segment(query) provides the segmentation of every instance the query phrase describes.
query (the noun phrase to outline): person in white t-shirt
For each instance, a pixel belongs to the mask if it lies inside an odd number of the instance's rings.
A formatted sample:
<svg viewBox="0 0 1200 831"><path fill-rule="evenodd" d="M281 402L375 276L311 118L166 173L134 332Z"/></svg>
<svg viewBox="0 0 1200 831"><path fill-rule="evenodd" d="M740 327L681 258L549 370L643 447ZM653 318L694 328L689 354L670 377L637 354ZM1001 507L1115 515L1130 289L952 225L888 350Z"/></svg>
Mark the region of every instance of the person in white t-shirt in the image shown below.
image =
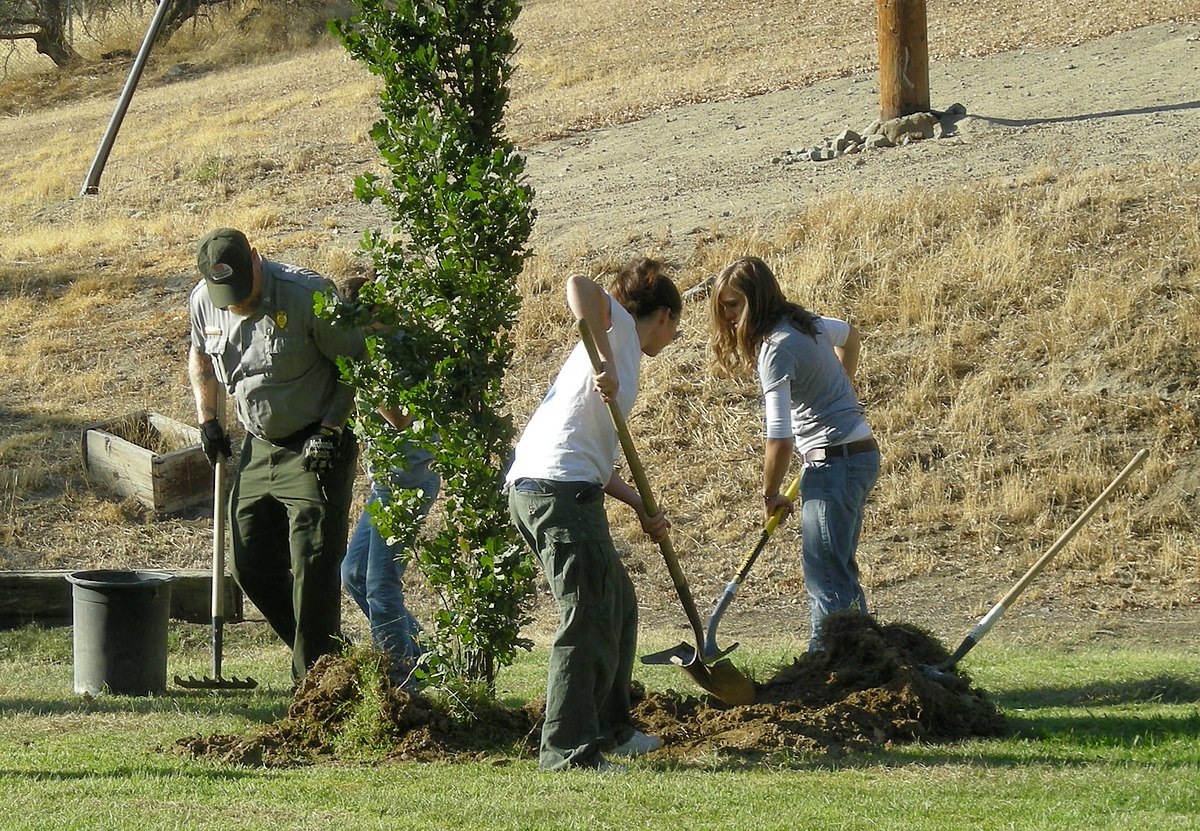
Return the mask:
<svg viewBox="0 0 1200 831"><path fill-rule="evenodd" d="M846 321L817 315L786 298L770 268L758 257L746 257L729 264L718 276L711 291L712 345L718 364L731 371L756 369L763 392L766 424L763 472L763 512L767 518L782 504L789 516L793 505L781 492L793 453L800 458L803 469L800 489L804 578L810 601L811 628L810 651L822 649L821 623L831 612L854 609L867 614L867 600L860 582L856 554L867 497L879 477L881 453L852 384L862 346L858 331Z"/></svg>
<svg viewBox="0 0 1200 831"><path fill-rule="evenodd" d="M526 543L536 553L559 609L560 619L551 648L539 765L544 771L570 768L619 769L602 755L639 755L661 747L661 739L636 731L631 719L630 685L636 650L637 606L633 585L611 539L603 495L610 494L637 512L643 529L656 543L666 537L671 525L663 513L648 516L640 496L614 469L620 444L606 403L613 400L627 416L637 396L641 356L655 356L676 337L682 309L681 295L658 261L644 258L629 263L615 276L611 295L585 276L571 276L566 283L567 304L575 318L589 323L604 370L596 375L583 345L578 343L520 437L506 480L511 518Z"/></svg>

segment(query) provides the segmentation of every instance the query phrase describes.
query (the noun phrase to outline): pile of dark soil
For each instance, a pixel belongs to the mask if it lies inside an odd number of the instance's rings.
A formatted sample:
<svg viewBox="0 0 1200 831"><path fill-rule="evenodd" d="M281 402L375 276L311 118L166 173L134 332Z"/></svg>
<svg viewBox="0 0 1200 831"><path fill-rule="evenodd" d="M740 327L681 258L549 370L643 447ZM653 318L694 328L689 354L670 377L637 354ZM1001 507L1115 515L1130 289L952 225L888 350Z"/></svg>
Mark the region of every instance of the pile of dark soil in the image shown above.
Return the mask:
<svg viewBox="0 0 1200 831"><path fill-rule="evenodd" d="M975 736L999 736L1008 732L1004 717L984 691L972 687L969 677L954 673L937 681L921 669L944 661L949 655L940 642L918 628L902 623L881 625L865 614L835 614L825 621L826 652L804 654L765 683L757 684L756 704L729 708L707 697L682 696L674 692L647 695L635 708L635 717L646 731L664 738L663 754L686 758L711 752L751 760L782 752L838 756L851 751L919 741L944 742Z"/></svg>
<svg viewBox="0 0 1200 831"><path fill-rule="evenodd" d="M757 685L757 702L750 706L729 707L710 697L636 691L635 719L644 731L663 737L665 745L656 755L687 759L712 753L752 761L783 752L837 757L847 752L917 741L949 741L974 736L1004 735L1007 725L993 702L963 675L936 680L921 670L948 657L945 648L925 632L903 623L880 625L867 615L835 615L826 621L827 652L802 655L767 682ZM360 659L330 656L321 660L305 677L285 718L250 736L190 736L177 741L170 752L235 764L271 766L302 764L336 756L347 731L369 725L370 742L395 760L475 759L536 753L543 703L513 709L497 703L473 705L470 717L453 716L438 702L391 687L385 672L364 672Z"/></svg>

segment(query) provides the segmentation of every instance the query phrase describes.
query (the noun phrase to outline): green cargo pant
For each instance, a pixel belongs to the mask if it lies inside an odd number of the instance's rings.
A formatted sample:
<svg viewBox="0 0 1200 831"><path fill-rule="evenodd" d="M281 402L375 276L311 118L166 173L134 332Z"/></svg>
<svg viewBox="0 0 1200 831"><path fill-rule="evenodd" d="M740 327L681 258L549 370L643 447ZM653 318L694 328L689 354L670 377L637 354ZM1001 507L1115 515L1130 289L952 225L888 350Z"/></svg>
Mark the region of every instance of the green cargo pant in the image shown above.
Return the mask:
<svg viewBox="0 0 1200 831"><path fill-rule="evenodd" d="M299 681L320 656L339 651L341 594L339 569L347 547L350 500L356 471L357 445L352 431L345 430L336 466L320 476L302 468L301 442L283 448L249 435L243 446L230 499L232 539L231 573L242 590L292 651L292 680Z"/></svg>
<svg viewBox="0 0 1200 831"><path fill-rule="evenodd" d="M539 764L542 770L599 766L603 748L623 743L632 736L630 685L636 650L637 606L633 585L611 540L601 486L588 483L522 479L509 488L509 507L512 520L530 548L537 554L561 616L551 647Z"/></svg>

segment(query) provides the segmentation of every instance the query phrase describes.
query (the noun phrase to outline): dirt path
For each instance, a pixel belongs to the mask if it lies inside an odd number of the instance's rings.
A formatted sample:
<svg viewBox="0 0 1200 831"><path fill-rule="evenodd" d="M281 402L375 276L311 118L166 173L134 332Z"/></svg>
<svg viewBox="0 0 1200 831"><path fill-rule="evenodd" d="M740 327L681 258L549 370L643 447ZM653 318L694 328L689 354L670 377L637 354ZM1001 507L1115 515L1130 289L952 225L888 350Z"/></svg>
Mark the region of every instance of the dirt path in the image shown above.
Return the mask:
<svg viewBox="0 0 1200 831"><path fill-rule="evenodd" d="M1195 137L1200 131L1200 24L1155 25L1072 47L1034 49L931 66L931 99L936 110L961 102L969 114L958 121L955 137L823 162L778 163L781 152L811 146L848 128L863 131L878 115L878 90L875 75L856 76L742 100L689 106L654 115L636 123L594 131L530 147L527 159L538 202L537 242L547 252L569 251L587 239L628 239L632 249L677 238L702 227L736 228L787 215L808 201L841 191L877 191L883 196L929 185L1019 176L1041 167L1086 168L1171 158L1190 160L1196 156Z"/></svg>

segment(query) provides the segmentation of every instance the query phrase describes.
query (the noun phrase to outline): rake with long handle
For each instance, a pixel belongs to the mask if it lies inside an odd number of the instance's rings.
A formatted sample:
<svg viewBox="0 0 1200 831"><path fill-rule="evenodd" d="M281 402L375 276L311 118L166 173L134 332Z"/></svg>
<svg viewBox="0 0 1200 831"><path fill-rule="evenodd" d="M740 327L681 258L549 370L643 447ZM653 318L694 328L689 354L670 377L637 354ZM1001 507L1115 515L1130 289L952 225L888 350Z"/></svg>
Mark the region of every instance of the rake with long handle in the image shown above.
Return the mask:
<svg viewBox="0 0 1200 831"><path fill-rule="evenodd" d="M257 681L251 678L224 678L222 672L224 605L225 539L226 535L226 473L227 459L219 454L214 469L214 527L212 559L211 622L212 676L202 678L174 676L174 683L182 688L195 689L245 690L257 687Z"/></svg>

